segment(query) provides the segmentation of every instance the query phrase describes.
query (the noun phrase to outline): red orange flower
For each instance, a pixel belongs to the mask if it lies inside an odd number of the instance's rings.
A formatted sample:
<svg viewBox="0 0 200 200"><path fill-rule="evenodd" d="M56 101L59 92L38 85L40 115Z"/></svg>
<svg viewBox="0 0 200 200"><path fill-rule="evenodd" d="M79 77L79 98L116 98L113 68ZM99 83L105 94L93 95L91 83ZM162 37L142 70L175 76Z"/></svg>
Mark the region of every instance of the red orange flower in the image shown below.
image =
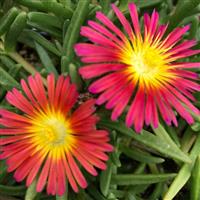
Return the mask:
<svg viewBox="0 0 200 200"><path fill-rule="evenodd" d="M177 28L164 37L168 25L158 25L159 15L155 10L152 15L144 14L144 30L142 33L139 23L137 9L134 3L129 3L130 16L132 21L132 25L115 5L112 5L114 12L122 25L124 31L122 31L109 19L101 12L97 12L96 17L100 23L92 21L88 21L88 26L82 27L81 34L89 39L93 43L80 43L75 46L75 50L83 62L88 64L80 68L80 74L87 79L98 77L96 81L90 85L89 90L93 94L101 93L96 102L100 105L106 102L106 109L113 109L111 119L115 120L121 115L127 105L130 105L126 118L126 123L129 128L134 124L136 132L140 132L144 124L148 125L152 123L155 128L159 125L159 113L168 125L172 123L177 126L177 122L175 114L175 109L190 125L194 121L186 107L199 115L199 110L190 102L195 100L191 93L200 90L200 85L194 82L199 78L196 73L188 70L188 68L193 68L200 67L200 63L177 62L177 60L198 54L200 50L194 50L190 49L197 43L193 40L187 40L181 43L178 43L184 33L188 32L189 26L185 26L181 28Z"/></svg>
<svg viewBox="0 0 200 200"><path fill-rule="evenodd" d="M87 187L87 182L79 168L79 164L83 166L91 175L97 175L96 167L102 169L106 168L105 162L109 157L104 153L111 151L113 147L107 142L109 141L108 132L104 130L96 130L96 125L98 118L94 113L95 109L93 99L87 101L81 105L73 112L71 110L77 100L78 94L75 85L70 83L69 77L59 76L57 84L53 74L49 75L47 79L47 92L44 86L40 75L38 74L34 77L30 76L28 79L28 84L23 80L20 82L25 96L15 88L7 94L6 98L9 103L24 113L23 115L17 114L4 109L0 109L0 124L4 126L0 131L0 136L3 136L0 141L1 149L0 159L7 159L8 172L15 171L14 176L17 181L21 181L26 178L26 183L28 187L38 176L37 185L37 191L41 192L47 183L47 193L53 195L57 194L62 195L65 191L67 179L75 192L78 192L78 185L83 188Z"/></svg>

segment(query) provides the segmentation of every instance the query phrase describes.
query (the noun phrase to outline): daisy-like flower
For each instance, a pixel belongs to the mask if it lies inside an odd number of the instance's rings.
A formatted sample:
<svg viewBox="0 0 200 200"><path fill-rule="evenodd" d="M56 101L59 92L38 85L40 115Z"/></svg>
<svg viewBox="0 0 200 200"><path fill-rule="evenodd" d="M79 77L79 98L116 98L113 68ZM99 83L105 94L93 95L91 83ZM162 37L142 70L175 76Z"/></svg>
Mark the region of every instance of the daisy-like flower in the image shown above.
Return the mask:
<svg viewBox="0 0 200 200"><path fill-rule="evenodd" d="M104 153L112 151L112 146L107 142L109 141L108 132L104 130L96 130L96 125L98 118L94 113L95 109L93 99L87 101L81 105L74 111L71 110L77 100L78 94L75 85L70 83L69 77L59 76L57 83L52 73L47 77L47 91L44 86L40 75L36 73L35 77L31 76L28 79L28 84L22 79L21 84L24 95L15 88L7 94L6 98L9 103L24 113L23 115L17 114L4 109L0 109L0 124L4 126L0 131L0 153L0 159L6 159L9 172L15 171L14 176L17 181L21 181L26 178L26 185L29 186L36 178L37 182L36 191L41 192L46 184L47 193L53 195L57 194L60 195L64 194L66 187L66 181L68 181L75 192L78 192L78 187L87 188L87 183L79 167L80 165L91 174L96 176L97 172L95 168L103 169L107 168L105 162L109 157Z"/></svg>
<svg viewBox="0 0 200 200"><path fill-rule="evenodd" d="M156 128L159 122L159 115L161 115L165 122L169 125L173 124L177 126L177 122L175 114L175 109L190 125L194 121L188 109L192 110L194 113L199 114L199 110L190 102L195 100L191 93L200 90L200 85L195 82L198 78L197 74L188 70L190 68L200 67L200 63L177 62L180 59L197 54L200 50L192 50L191 48L196 44L196 40L189 40L179 43L180 39L189 29L188 25L181 28L177 28L164 37L168 25L158 25L159 14L154 10L151 16L145 12L144 17L144 30L141 32L136 5L130 2L129 6L130 16L132 23L128 21L119 9L114 5L111 6L122 26L123 31L119 29L116 25L101 12L97 12L96 17L100 22L88 21L88 26L82 27L81 31L81 35L87 37L91 43L80 43L75 46L75 50L77 54L86 65L79 70L80 74L86 79L97 77L99 78L89 86L89 92L96 94L101 93L96 102L99 105L106 103L106 109L113 109L111 119L116 120L122 113L127 105L129 105L126 117L126 125L130 128L133 124L136 131L140 132L145 123L147 125L151 124Z"/></svg>

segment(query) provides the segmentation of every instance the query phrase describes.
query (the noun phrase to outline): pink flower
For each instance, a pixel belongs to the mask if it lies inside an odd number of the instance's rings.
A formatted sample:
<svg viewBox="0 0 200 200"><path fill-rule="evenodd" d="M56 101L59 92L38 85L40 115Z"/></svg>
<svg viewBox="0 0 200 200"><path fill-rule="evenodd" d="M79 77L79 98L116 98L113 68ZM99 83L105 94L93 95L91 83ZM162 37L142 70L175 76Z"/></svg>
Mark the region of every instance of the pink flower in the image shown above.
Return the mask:
<svg viewBox="0 0 200 200"><path fill-rule="evenodd" d="M74 111L71 110L77 100L78 94L75 85L70 83L69 77L59 76L57 83L53 74L49 75L47 79L47 91L44 86L40 75L38 74L34 77L30 76L28 79L28 84L22 79L21 84L25 96L15 88L10 92L6 96L8 102L25 114L17 114L4 109L0 109L0 124L4 126L0 131L0 136L5 136L0 139L0 159L6 159L9 172L15 171L14 176L17 181L23 181L26 177L26 185L28 186L38 177L36 189L38 193L43 190L46 184L47 194L54 194L63 195L66 189L66 178L75 192L78 192L78 185L82 188L87 188L87 182L80 169L78 163L84 167L90 174L96 176L97 172L95 168L106 169L105 161L109 158L105 153L113 150L112 146L107 142L109 141L108 132L104 130L96 130L96 125L98 118L95 114L94 99L91 99L81 105Z"/></svg>
<svg viewBox="0 0 200 200"><path fill-rule="evenodd" d="M116 25L101 12L97 12L96 17L99 22L89 21L87 26L81 28L81 35L87 37L91 43L80 43L75 46L75 50L77 54L86 65L80 68L79 72L85 79L98 78L89 87L90 92L96 94L100 94L96 102L99 105L106 103L106 109L113 109L111 119L116 121L128 105L128 112L126 116L126 125L130 128L133 124L136 131L140 132L145 123L147 125L151 124L156 128L159 122L159 114L168 125L173 124L177 126L177 120L175 115L175 111L191 125L194 121L188 109L199 115L199 110L190 102L196 100L191 94L196 91L200 91L200 85L196 82L198 79L198 74L187 69L200 67L200 63L178 62L179 59L185 58L199 53L200 51L190 49L196 44L196 40L187 40L181 43L178 43L183 35L189 30L189 26L185 26L181 28L177 28L164 37L168 25L158 25L159 15L155 10L151 15L144 13L144 29L142 32L139 23L136 5L130 2L129 7L132 24L128 21L118 8L113 3L112 8L123 27L123 31L119 29Z"/></svg>

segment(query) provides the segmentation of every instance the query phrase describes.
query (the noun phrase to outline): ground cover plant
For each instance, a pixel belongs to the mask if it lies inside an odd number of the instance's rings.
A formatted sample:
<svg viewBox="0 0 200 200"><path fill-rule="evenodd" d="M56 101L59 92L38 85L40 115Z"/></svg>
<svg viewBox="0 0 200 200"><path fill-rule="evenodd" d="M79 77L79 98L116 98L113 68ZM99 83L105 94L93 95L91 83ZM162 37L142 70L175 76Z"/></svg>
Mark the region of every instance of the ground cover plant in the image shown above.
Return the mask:
<svg viewBox="0 0 200 200"><path fill-rule="evenodd" d="M155 200L160 199L167 200L200 200L200 194L200 86L199 82L200 64L200 25L200 0L194 0L116 0L1 0L0 5L0 199L7 200L42 200L49 199L65 200Z"/></svg>

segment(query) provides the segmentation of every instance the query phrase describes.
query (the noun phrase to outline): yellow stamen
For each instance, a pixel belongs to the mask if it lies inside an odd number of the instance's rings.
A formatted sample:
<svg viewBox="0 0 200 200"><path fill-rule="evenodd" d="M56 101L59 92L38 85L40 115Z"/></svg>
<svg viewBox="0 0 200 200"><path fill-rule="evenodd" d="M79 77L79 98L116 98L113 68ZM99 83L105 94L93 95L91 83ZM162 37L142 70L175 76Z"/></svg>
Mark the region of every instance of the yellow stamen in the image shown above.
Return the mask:
<svg viewBox="0 0 200 200"><path fill-rule="evenodd" d="M133 52L131 59L131 62L135 72L139 75L141 76L145 75L149 73L152 75L158 71L160 67L161 66L165 65L165 62L162 55L161 55L159 51L150 47L142 47L144 48L137 52Z"/></svg>
<svg viewBox="0 0 200 200"><path fill-rule="evenodd" d="M57 145L63 143L63 142L67 136L67 125L64 123L58 120L57 118L53 117L51 118L47 118L47 119L44 123L44 134L43 136L50 142L55 145Z"/></svg>
<svg viewBox="0 0 200 200"><path fill-rule="evenodd" d="M32 143L36 145L36 150L41 149L45 150L43 153L51 151L55 158L59 158L61 155L62 150L70 150L72 146L73 146L75 142L75 138L73 134L73 130L70 128L70 124L68 119L61 113L59 112L55 113L55 112L48 111L47 113L39 114L32 120L33 124L30 130L30 131L32 135Z"/></svg>
<svg viewBox="0 0 200 200"><path fill-rule="evenodd" d="M172 74L174 73L170 72L170 68L168 60L168 56L170 56L165 53L165 49L160 48L156 45L154 43L152 44L148 41L143 41L139 39L137 39L133 42L132 43L133 45L131 49L126 45L127 46L126 51L120 52L120 56L122 63L124 63L128 65L126 72L136 81L140 80L140 83L147 85L145 86L151 85L158 86L161 81L171 80L169 79L174 75Z"/></svg>

